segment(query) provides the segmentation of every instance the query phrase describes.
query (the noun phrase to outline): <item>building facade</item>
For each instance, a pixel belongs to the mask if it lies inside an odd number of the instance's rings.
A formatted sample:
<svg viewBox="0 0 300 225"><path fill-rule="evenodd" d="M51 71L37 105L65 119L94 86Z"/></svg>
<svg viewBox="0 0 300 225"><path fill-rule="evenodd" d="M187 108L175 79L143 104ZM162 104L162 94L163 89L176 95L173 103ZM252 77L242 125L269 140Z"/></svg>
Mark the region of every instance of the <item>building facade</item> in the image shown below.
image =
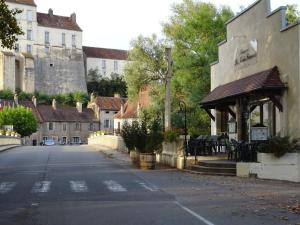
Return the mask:
<svg viewBox="0 0 300 225"><path fill-rule="evenodd" d="M96 113L98 120L100 129L98 130L104 131L108 133L113 133L115 128L114 121L114 117L124 106L127 101L127 99L126 98L122 98L118 95L117 94L113 97L103 97L101 96L95 97L91 94L91 100L88 105L88 108L91 108Z"/></svg>
<svg viewBox="0 0 300 225"><path fill-rule="evenodd" d="M24 0L20 1L14 0L5 0L10 9L17 8L23 11L17 15L17 19L25 35L20 36L15 49L16 50L0 49L0 89L9 89L13 91L19 89L25 92L31 93L35 91L41 91L48 94L69 93L79 91L87 92L84 65L84 61L82 47L82 31L76 21L76 14L73 13L70 17L56 16L50 8L47 14L37 12L34 0Z"/></svg>
<svg viewBox="0 0 300 225"><path fill-rule="evenodd" d="M85 56L86 69L87 75L91 69L94 70L96 69L100 75L104 78L110 78L113 74L121 75L122 77L123 73L124 67L127 62L128 58L128 52L124 50L112 49L101 48L91 47L84 46L83 49ZM87 77L89 81L92 78L88 77Z"/></svg>
<svg viewBox="0 0 300 225"><path fill-rule="evenodd" d="M300 108L299 94L300 90L300 23L288 24L286 18L286 7L281 7L271 12L270 4L270 0L259 0L229 21L227 23L227 37L225 41L219 44L219 60L211 65L211 93L201 102L202 106L210 115L212 119L211 126L212 134L219 134L225 132L229 132L235 139L247 141L254 138L253 127L263 127L261 131L265 132L268 137L277 135L284 136L290 136L296 138L300 138L300 121L298 117Z"/></svg>

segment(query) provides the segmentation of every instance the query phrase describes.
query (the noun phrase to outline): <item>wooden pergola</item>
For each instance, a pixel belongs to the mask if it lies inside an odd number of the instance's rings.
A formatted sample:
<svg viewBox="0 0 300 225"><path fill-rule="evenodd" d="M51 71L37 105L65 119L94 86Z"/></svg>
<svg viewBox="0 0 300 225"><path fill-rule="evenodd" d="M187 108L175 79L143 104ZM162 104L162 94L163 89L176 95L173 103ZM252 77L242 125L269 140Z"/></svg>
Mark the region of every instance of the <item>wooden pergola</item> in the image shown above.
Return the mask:
<svg viewBox="0 0 300 225"><path fill-rule="evenodd" d="M202 107L209 115L211 119L215 121L215 118L210 111L212 109L216 109L220 111L226 111L237 121L237 137L239 141L247 141L247 122L249 115L256 107L260 106L260 123L263 124L263 104L270 101L276 106L281 113L283 108L280 100L284 90L286 89L286 85L280 79L278 68L276 66L272 68L246 77L217 87L208 94L200 103ZM235 106L236 111L232 110L232 106Z"/></svg>

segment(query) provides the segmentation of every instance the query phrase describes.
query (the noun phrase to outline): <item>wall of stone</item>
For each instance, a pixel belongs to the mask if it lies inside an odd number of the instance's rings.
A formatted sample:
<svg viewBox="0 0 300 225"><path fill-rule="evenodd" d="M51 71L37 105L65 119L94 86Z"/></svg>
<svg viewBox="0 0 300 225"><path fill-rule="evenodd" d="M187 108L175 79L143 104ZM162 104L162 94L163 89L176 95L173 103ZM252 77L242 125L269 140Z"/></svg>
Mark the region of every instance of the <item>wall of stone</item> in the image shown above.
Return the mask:
<svg viewBox="0 0 300 225"><path fill-rule="evenodd" d="M85 77L83 57L81 50L73 49L57 49L53 47L50 47L50 52L46 53L44 48L42 46L39 50L37 57L35 55L36 83L35 81L36 90L45 92L48 94L59 94L75 92L87 92L86 80Z"/></svg>
<svg viewBox="0 0 300 225"><path fill-rule="evenodd" d="M4 136L0 136L0 146L5 145L21 145L21 140L20 138L10 137Z"/></svg>
<svg viewBox="0 0 300 225"><path fill-rule="evenodd" d="M98 135L100 136L95 136L88 138L88 145L94 145L102 147L110 148L111 149L123 151L127 151L127 149L122 137L118 136L108 135Z"/></svg>

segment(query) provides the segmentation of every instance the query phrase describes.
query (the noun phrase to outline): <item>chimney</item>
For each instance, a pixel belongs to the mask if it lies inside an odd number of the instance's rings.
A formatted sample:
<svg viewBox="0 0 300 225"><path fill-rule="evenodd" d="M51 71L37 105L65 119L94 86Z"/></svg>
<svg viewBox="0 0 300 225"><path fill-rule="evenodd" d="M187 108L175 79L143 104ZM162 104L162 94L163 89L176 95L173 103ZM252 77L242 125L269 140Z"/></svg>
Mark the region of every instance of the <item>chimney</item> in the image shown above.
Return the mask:
<svg viewBox="0 0 300 225"><path fill-rule="evenodd" d="M73 12L70 16L72 22L76 23L76 14L74 13Z"/></svg>
<svg viewBox="0 0 300 225"><path fill-rule="evenodd" d="M120 94L118 93L114 93L114 98L120 98Z"/></svg>
<svg viewBox="0 0 300 225"><path fill-rule="evenodd" d="M18 96L15 92L14 97L14 102L17 106L19 104L18 101Z"/></svg>
<svg viewBox="0 0 300 225"><path fill-rule="evenodd" d="M52 107L55 111L57 108L57 104L55 99L53 99L52 102Z"/></svg>
<svg viewBox="0 0 300 225"><path fill-rule="evenodd" d="M120 112L121 114L121 119L123 117L124 113L124 104L121 104Z"/></svg>
<svg viewBox="0 0 300 225"><path fill-rule="evenodd" d="M48 10L48 13L52 18L53 14L53 10L51 8Z"/></svg>
<svg viewBox="0 0 300 225"><path fill-rule="evenodd" d="M76 105L76 107L79 113L82 113L82 103L81 102L77 102Z"/></svg>
<svg viewBox="0 0 300 225"><path fill-rule="evenodd" d="M35 96L33 96L32 99L32 101L35 107L37 106L37 100Z"/></svg>

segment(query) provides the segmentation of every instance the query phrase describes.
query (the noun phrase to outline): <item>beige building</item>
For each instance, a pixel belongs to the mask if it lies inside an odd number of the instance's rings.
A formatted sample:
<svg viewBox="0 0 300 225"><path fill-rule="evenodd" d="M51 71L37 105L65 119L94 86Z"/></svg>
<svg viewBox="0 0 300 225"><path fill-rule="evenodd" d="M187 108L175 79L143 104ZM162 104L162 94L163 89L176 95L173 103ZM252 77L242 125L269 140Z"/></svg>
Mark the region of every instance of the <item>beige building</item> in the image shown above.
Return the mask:
<svg viewBox="0 0 300 225"><path fill-rule="evenodd" d="M0 100L0 109L3 107L13 107L19 105L26 107L31 109L38 123L38 129L36 133L32 134L29 138L25 138L25 145L39 145L42 141L49 140L49 139L54 140L56 144L87 144L87 139L91 133L99 130L99 123L96 115L93 110L88 108L84 108L81 103L77 103L77 107L65 106L61 106L57 105L55 100L53 100L52 105L43 105L37 104L37 99L33 97L32 101L20 101L15 97L15 101L9 100Z"/></svg>
<svg viewBox="0 0 300 225"><path fill-rule="evenodd" d="M231 135L239 140L247 140L255 138L252 130L254 126L267 128L260 130L263 137L266 131L268 136L279 135L300 138L300 102L299 97L300 93L300 29L299 22L292 24L287 24L286 15L286 7L281 7L273 11L270 10L270 0L258 0L255 3L227 22L227 36L226 40L219 44L219 60L211 65L211 92L201 103L203 108L207 110L213 120L211 124L212 135L230 131Z"/></svg>
<svg viewBox="0 0 300 225"><path fill-rule="evenodd" d="M101 97L103 96L94 97L92 93L91 98L91 100L88 105L88 108L94 109L93 110L97 116L98 121L100 128L99 130L108 132L109 133L113 133L114 131L115 126L114 121L114 117L124 106L127 101L127 99L126 98L122 98L117 94L113 97Z"/></svg>
<svg viewBox="0 0 300 225"><path fill-rule="evenodd" d="M68 17L55 15L52 9L49 9L48 13L41 13L37 12L37 7L34 0L5 0L10 9L18 8L23 12L17 15L17 19L24 34L19 37L15 50L0 49L0 90L9 89L13 91L17 89L30 93L37 91L42 91L48 94L67 93L78 91L86 92L87 88L86 85L82 47L82 31L76 21L76 14L74 13Z"/></svg>
<svg viewBox="0 0 300 225"><path fill-rule="evenodd" d="M84 46L83 49L85 55L86 71L88 75L89 70L92 69L94 70L97 69L101 76L104 77L110 78L112 74L117 74L122 76L123 74L124 67L127 62L128 56L128 52L124 50L114 49L101 48L91 47Z"/></svg>

